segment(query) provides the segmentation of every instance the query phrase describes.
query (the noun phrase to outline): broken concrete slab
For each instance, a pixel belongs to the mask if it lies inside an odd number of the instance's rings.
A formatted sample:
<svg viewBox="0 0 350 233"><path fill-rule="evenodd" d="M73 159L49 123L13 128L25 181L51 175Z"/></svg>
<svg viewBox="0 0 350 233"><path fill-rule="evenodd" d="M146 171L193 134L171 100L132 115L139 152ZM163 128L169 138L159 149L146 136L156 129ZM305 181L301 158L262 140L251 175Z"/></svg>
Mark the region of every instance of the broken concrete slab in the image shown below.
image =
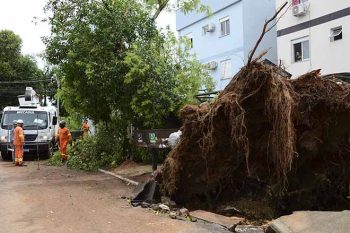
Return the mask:
<svg viewBox="0 0 350 233"><path fill-rule="evenodd" d="M283 233L328 233L330 232L335 233L339 233L350 232L350 211L345 211L338 212L318 211L299 211L295 212L291 215L281 217L273 221L270 226L268 232Z"/></svg>
<svg viewBox="0 0 350 233"><path fill-rule="evenodd" d="M183 233L219 233L231 233L233 232L229 230L222 226L214 224L210 224L206 223L207 224L201 223L197 223L195 229L192 229L183 231Z"/></svg>
<svg viewBox="0 0 350 233"><path fill-rule="evenodd" d="M245 225L237 225L234 230L235 232L236 233L264 233L264 229L263 228L259 226Z"/></svg>
<svg viewBox="0 0 350 233"><path fill-rule="evenodd" d="M148 182L140 182L135 188L132 192L131 197L130 197L132 200L138 197L144 190L147 183Z"/></svg>
<svg viewBox="0 0 350 233"><path fill-rule="evenodd" d="M133 192L131 196L131 203L139 203L146 202L151 204L155 202L158 198L159 195L157 183L153 180L149 180L147 183L143 183L143 182L137 185Z"/></svg>
<svg viewBox="0 0 350 233"><path fill-rule="evenodd" d="M244 218L236 217L228 217L221 215L216 214L211 212L201 210L198 210L190 212L190 216L191 216L204 221L217 224L225 227L229 229L233 229L239 224L244 221Z"/></svg>
<svg viewBox="0 0 350 233"><path fill-rule="evenodd" d="M170 209L167 205L163 204L160 204L159 207L161 210L166 212L170 211Z"/></svg>
<svg viewBox="0 0 350 233"><path fill-rule="evenodd" d="M189 214L189 210L185 208L181 208L179 211L179 215L185 217L187 217Z"/></svg>

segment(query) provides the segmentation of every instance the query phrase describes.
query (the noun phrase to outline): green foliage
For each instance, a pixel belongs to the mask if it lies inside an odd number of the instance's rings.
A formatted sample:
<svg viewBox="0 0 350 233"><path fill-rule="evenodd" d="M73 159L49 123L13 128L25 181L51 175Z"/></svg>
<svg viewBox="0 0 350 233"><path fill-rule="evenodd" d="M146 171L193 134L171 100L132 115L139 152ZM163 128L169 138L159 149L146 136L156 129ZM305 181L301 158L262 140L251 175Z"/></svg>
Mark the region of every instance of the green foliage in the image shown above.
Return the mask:
<svg viewBox="0 0 350 233"><path fill-rule="evenodd" d="M177 0L176 2L172 3L172 1L168 0L144 0L144 2L153 14L152 18L155 19L158 17L161 12L165 10L169 11L173 11L177 9L180 9L186 14L194 10L198 12L203 12L207 14L210 14L210 9L208 6L201 4L201 0Z"/></svg>
<svg viewBox="0 0 350 233"><path fill-rule="evenodd" d="M113 167L119 164L124 158L122 151L120 138L113 136L116 133L110 132L114 130L109 130L109 127L101 126L100 124L98 132L96 136L90 136L80 140L75 141L69 149L68 152L69 157L68 158L67 166L74 169L78 169L90 171L96 170L99 168L108 168Z"/></svg>
<svg viewBox="0 0 350 233"><path fill-rule="evenodd" d="M48 19L52 29L52 35L44 40L47 46L47 59L60 68L59 75L62 87L59 96L68 112L87 116L97 121L109 121L112 110L122 108L129 102L124 97L129 91L123 87L124 78L126 71L122 62L129 46L137 41L150 38L157 32L154 24L148 17L147 13L140 4L135 1L115 0L96 1L74 0L49 0L46 8L54 14Z"/></svg>
<svg viewBox="0 0 350 233"><path fill-rule="evenodd" d="M21 52L22 41L20 37L13 32L9 30L0 30L0 81L16 81L31 80L40 79L44 78L43 72L38 68L35 60L31 57L26 55L22 55ZM8 105L18 105L17 95L24 94L26 83L20 84L1 84L0 91L1 92L0 99L0 109ZM41 85L31 85L35 88Z"/></svg>
<svg viewBox="0 0 350 233"><path fill-rule="evenodd" d="M144 4L138 1L116 0L48 0L46 9L51 14L47 19L51 26L51 36L44 39L47 46L46 55L48 60L57 67L55 74L60 78L61 86L58 95L65 108L72 118L79 116L86 116L98 124L98 136L75 142L71 149L71 157L68 162L68 166L81 169L92 170L100 166L109 166L118 162L133 152L127 133L127 127L131 124L137 128L152 127L162 127L168 115L176 115L181 107L186 103L194 102L194 95L201 89L205 88L209 90L214 86L208 74L189 52L186 48L186 41L177 41L172 33L162 34L157 30L153 17L155 0ZM162 1L164 5L169 1ZM106 131L107 126L111 128Z"/></svg>
<svg viewBox="0 0 350 233"><path fill-rule="evenodd" d="M74 130L81 130L82 122L82 117L79 117L81 116L74 114L72 114L66 117L62 118L63 119L66 121L67 125L67 126L71 131Z"/></svg>
<svg viewBox="0 0 350 233"><path fill-rule="evenodd" d="M190 54L185 41L177 41L174 35L170 31L166 35L154 37L152 41L145 44L139 43L135 43L127 53L125 58L124 63L129 69L124 81L124 86L129 89L133 88L135 92L131 93L130 98L131 112L130 117L134 117L132 121L135 125L142 127L154 128L162 126L162 119L172 113L176 113L185 103L195 103L194 95L201 89L212 90L214 85L212 79L200 63L196 61L194 56Z"/></svg>
<svg viewBox="0 0 350 233"><path fill-rule="evenodd" d="M51 166L62 166L63 164L61 160L61 156L59 151L56 151L52 157L48 160L47 159L46 165Z"/></svg>

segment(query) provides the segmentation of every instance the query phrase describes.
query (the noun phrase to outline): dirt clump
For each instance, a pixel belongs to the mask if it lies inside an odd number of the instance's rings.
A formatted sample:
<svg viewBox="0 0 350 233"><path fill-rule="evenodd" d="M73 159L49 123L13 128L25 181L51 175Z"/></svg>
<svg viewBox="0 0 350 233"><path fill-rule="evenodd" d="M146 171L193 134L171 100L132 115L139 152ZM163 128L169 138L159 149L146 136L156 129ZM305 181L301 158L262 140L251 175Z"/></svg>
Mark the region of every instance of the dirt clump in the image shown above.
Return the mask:
<svg viewBox="0 0 350 233"><path fill-rule="evenodd" d="M278 68L258 62L254 62L248 66L244 66L212 104L201 106L188 105L183 108L181 115L183 121L181 141L165 161L160 178L161 190L164 195L170 196L176 201L194 207L206 207L214 210L221 205L247 199L256 202L266 203L266 208L260 209L269 209L268 218L296 210L306 209L313 210L338 210L350 207L347 197L349 193L350 167L350 123L350 84L322 78L319 71L313 71L293 80L282 77ZM241 210L249 216L246 210Z"/></svg>

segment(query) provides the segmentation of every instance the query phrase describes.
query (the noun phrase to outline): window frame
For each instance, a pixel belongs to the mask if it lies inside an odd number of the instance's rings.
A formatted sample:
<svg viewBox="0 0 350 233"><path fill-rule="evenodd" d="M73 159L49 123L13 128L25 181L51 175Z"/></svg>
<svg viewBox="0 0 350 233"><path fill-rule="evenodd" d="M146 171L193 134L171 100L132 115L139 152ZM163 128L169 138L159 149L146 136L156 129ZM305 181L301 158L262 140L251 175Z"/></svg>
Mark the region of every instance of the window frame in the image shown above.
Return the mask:
<svg viewBox="0 0 350 233"><path fill-rule="evenodd" d="M223 60L220 61L220 80L224 80L231 79L232 77L232 59L230 58ZM223 75L224 67L229 69L227 73L228 73L227 75L225 71L226 76ZM229 61L229 65L227 65L228 63ZM223 65L224 63L225 65L225 66Z"/></svg>
<svg viewBox="0 0 350 233"><path fill-rule="evenodd" d="M309 36L307 36L297 39L295 39L291 41L291 47L292 63L297 63L301 62L308 61L311 59L310 39ZM297 61L295 59L295 49L294 45L300 43L301 45L301 60ZM308 58L304 58L304 48L303 43L306 43L304 42L308 42Z"/></svg>
<svg viewBox="0 0 350 233"><path fill-rule="evenodd" d="M193 34L191 31L189 34L188 32L185 36L190 42L190 49L193 49L194 47L193 38Z"/></svg>
<svg viewBox="0 0 350 233"><path fill-rule="evenodd" d="M331 28L330 31L330 42L334 42L340 40L344 39L343 38L343 30L342 26L338 26L338 27ZM334 33L338 30L340 30L340 32L338 34ZM340 36L340 38L335 38L339 36Z"/></svg>
<svg viewBox="0 0 350 233"><path fill-rule="evenodd" d="M230 17L229 16L225 16L227 17L222 18L219 20L220 24L220 37L224 37L230 35L231 31ZM223 30L223 24L224 26L224 31ZM224 33L223 35L223 31Z"/></svg>

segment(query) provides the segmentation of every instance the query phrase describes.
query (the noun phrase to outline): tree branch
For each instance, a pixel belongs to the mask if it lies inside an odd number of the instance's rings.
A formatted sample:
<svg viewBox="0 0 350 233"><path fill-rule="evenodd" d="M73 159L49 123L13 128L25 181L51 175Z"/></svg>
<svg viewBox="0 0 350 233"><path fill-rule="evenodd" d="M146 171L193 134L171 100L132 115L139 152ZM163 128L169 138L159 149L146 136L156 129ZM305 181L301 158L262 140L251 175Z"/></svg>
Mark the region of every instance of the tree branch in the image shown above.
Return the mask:
<svg viewBox="0 0 350 233"><path fill-rule="evenodd" d="M292 5L293 4L289 4L288 8L284 11L286 12L282 12L284 13L280 15L274 23L274 24L270 26L271 27L267 29L266 32L267 33L275 27L283 16L288 12L288 10Z"/></svg>
<svg viewBox="0 0 350 233"><path fill-rule="evenodd" d="M102 0L102 2L104 6L107 10L108 11L111 13L113 13L109 6L105 0Z"/></svg>
<svg viewBox="0 0 350 233"><path fill-rule="evenodd" d="M158 0L158 7L155 13L152 18L152 20L156 20L161 12L162 12L169 2L171 0L167 0L161 1L163 0Z"/></svg>
<svg viewBox="0 0 350 233"><path fill-rule="evenodd" d="M284 8L288 3L289 2L285 2L282 6L274 15L274 16L267 21L266 21L264 25L263 30L258 40L253 49L250 53L249 58L248 56L248 61L247 66L250 66L251 62L256 51L259 45L267 32L267 28L268 24L272 22L272 21L276 19L276 18L279 14ZM269 28L268 31L272 29L273 28Z"/></svg>

